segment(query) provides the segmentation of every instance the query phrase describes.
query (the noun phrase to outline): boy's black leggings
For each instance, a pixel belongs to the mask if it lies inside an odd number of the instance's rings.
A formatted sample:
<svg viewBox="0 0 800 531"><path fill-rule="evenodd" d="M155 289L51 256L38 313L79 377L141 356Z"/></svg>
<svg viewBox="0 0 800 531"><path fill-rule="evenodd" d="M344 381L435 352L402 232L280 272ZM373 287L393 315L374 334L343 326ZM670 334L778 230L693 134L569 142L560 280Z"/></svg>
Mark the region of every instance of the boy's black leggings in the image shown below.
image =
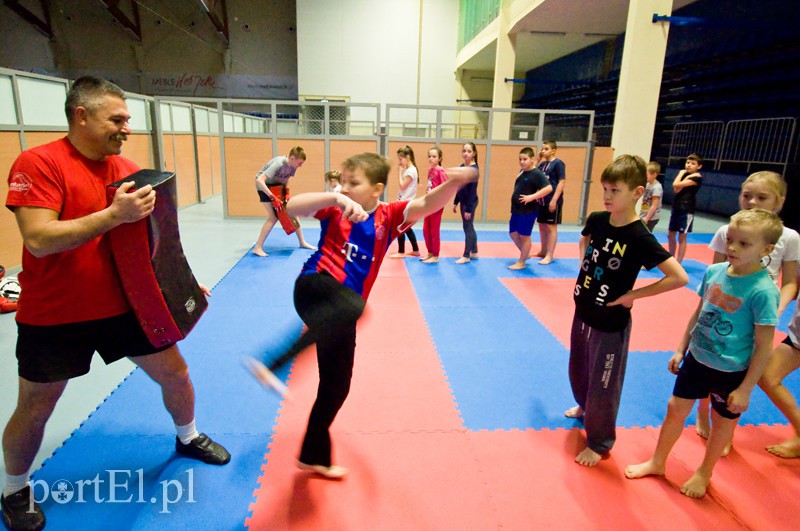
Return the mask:
<svg viewBox="0 0 800 531"><path fill-rule="evenodd" d="M356 292L340 283L327 273L302 275L295 283L294 300L296 310L309 329L289 352L297 352L316 342L320 381L316 399L311 411L305 436L303 441L299 460L306 464L330 466L332 449L329 428L349 393L356 340L356 324L365 307L365 301Z"/></svg>

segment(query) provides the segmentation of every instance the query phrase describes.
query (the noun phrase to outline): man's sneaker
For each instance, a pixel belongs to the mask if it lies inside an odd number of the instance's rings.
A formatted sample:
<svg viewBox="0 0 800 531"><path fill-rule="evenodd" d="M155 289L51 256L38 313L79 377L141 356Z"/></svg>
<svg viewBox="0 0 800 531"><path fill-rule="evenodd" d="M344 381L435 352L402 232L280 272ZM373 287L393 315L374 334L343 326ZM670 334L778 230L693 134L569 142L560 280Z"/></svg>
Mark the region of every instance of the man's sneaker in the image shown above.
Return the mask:
<svg viewBox="0 0 800 531"><path fill-rule="evenodd" d="M32 494L30 486L27 486L21 490L8 496L4 496L0 497L0 506L2 509L2 513L3 522L7 528L13 531L34 531L44 529L46 520L43 512L36 502L31 499Z"/></svg>
<svg viewBox="0 0 800 531"><path fill-rule="evenodd" d="M223 465L229 462L231 457L228 451L222 446L215 442L209 437L202 433L187 444L181 443L180 439L176 437L176 451L181 455L204 462L208 464Z"/></svg>

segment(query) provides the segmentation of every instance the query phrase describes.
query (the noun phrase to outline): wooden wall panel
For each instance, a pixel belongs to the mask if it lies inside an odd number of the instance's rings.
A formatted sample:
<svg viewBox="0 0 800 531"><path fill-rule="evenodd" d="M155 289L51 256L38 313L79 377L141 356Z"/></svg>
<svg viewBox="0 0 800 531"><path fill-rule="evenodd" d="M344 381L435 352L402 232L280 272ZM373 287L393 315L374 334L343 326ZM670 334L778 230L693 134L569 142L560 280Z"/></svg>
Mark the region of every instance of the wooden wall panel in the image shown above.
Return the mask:
<svg viewBox="0 0 800 531"><path fill-rule="evenodd" d="M359 153L370 152L377 152L378 146L376 141L364 140L331 140L329 145L330 153L330 169L341 170L341 166L344 161L351 156Z"/></svg>
<svg viewBox="0 0 800 531"><path fill-rule="evenodd" d="M563 223L577 223L580 211L580 198L586 158L586 148L580 147L559 147L555 155L564 162L566 167L566 181L563 193L564 201L562 215L562 219Z"/></svg>
<svg viewBox="0 0 800 531"><path fill-rule="evenodd" d="M127 141L123 144L122 155L136 163L142 168L149 169L154 169L151 151L151 139L150 135L144 134L135 134L128 137Z"/></svg>
<svg viewBox="0 0 800 531"><path fill-rule="evenodd" d="M303 165L289 181L289 186L291 195L307 192L319 192L325 190L324 174L325 170L325 148L323 140L296 139L278 139L278 155L288 156L290 150L297 146L301 146L306 154L306 160Z"/></svg>
<svg viewBox="0 0 800 531"><path fill-rule="evenodd" d="M614 155L614 149L610 147L596 147L594 153L594 159L592 164L591 181L587 211L587 215L592 212L597 211L604 211L603 200L603 191L600 179L602 173L609 164L613 161Z"/></svg>
<svg viewBox="0 0 800 531"><path fill-rule="evenodd" d="M200 197L203 200L213 195L213 172L211 150L211 142L217 138L206 135L197 135L197 153L199 173L200 191Z"/></svg>
<svg viewBox="0 0 800 531"><path fill-rule="evenodd" d="M272 150L272 140L268 138L224 138L225 148L227 204L228 216L253 216L264 217L264 212L257 195L254 180L257 173L265 163L273 157Z"/></svg>
<svg viewBox="0 0 800 531"><path fill-rule="evenodd" d="M212 194L214 195L221 194L223 190L222 179L222 170L220 150L219 140L219 136L212 136L210 139L210 151L212 170Z"/></svg>
<svg viewBox="0 0 800 531"><path fill-rule="evenodd" d="M66 132L24 132L26 147L28 149L42 145L66 137Z"/></svg>
<svg viewBox="0 0 800 531"><path fill-rule="evenodd" d="M4 207L8 191L8 178L11 166L21 152L20 134L16 132L0 132L0 181L0 196L3 205L0 209L0 264L9 269L21 265L22 239L18 229L14 215L11 211Z"/></svg>
<svg viewBox="0 0 800 531"><path fill-rule="evenodd" d="M174 147L174 135L170 134L164 134L162 137L164 168L165 171L171 171L175 173L176 169Z"/></svg>
<svg viewBox="0 0 800 531"><path fill-rule="evenodd" d="M179 208L198 203L198 198L197 175L195 161L195 154L193 138L191 134L179 134L174 135L175 149L175 160L177 179L178 196Z"/></svg>
<svg viewBox="0 0 800 531"><path fill-rule="evenodd" d="M492 147L491 160L491 176L489 193L486 199L487 205L487 220L496 221L508 221L510 217L511 197L515 181L520 171L519 160L519 152L522 146L501 146L497 145Z"/></svg>

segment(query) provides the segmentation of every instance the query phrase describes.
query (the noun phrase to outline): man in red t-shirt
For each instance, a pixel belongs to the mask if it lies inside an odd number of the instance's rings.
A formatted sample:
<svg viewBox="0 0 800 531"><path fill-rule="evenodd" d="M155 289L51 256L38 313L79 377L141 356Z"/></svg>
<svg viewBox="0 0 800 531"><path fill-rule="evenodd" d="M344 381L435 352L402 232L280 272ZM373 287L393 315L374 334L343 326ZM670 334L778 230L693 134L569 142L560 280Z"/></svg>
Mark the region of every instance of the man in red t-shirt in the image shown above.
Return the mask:
<svg viewBox="0 0 800 531"><path fill-rule="evenodd" d="M25 293L20 297L17 314L18 334L16 351L19 376L18 404L5 429L2 439L6 473L2 502L3 517L8 528L42 529L46 521L43 512L31 499L28 473L42 440L44 428L69 379L88 373L93 353L97 351L107 364L127 356L161 386L164 403L176 426L176 452L210 464L223 465L231 459L227 450L196 430L194 418L194 392L186 364L176 345L154 348L147 339L129 305L112 258L107 232L116 226L146 218L154 209L156 192L148 185L130 192L135 183L123 183L108 206L105 186L138 171L138 165L120 156L122 144L130 133L129 115L123 91L111 82L87 76L76 80L68 93L65 108L69 124L67 137L23 152L11 167L6 206L14 212L23 240L23 271L18 275Z"/></svg>

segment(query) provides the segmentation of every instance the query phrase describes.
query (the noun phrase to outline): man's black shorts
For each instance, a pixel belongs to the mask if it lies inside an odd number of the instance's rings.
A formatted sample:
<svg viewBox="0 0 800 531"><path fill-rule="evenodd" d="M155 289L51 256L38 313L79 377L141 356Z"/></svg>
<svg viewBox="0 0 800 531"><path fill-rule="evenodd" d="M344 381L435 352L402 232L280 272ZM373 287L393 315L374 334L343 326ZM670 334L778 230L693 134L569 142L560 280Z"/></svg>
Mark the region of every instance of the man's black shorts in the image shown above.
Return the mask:
<svg viewBox="0 0 800 531"><path fill-rule="evenodd" d="M94 353L99 353L107 365L125 357L135 357L167 350L171 345L155 347L150 343L133 313L128 313L118 316L96 320L49 326L41 326L18 323L18 334L16 350L19 376L33 382L46 383L66 380L88 373Z"/></svg>

